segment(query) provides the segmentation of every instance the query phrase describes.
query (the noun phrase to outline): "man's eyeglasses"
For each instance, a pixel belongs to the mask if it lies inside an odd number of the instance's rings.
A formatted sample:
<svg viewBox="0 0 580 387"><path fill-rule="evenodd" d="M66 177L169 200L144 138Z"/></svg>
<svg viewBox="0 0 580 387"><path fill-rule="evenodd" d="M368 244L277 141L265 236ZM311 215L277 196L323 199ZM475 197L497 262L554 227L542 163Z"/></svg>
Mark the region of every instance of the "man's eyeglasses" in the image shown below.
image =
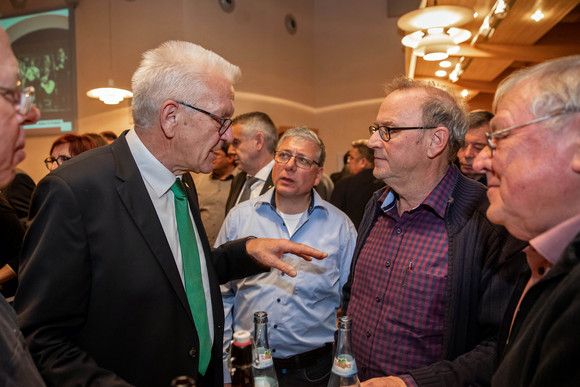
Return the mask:
<svg viewBox="0 0 580 387"><path fill-rule="evenodd" d="M34 87L30 86L23 89L20 85L15 88L8 88L0 86L0 94L6 99L10 102L15 105L16 109L20 114L24 115L28 114L34 102L35 91Z"/></svg>
<svg viewBox="0 0 580 387"><path fill-rule="evenodd" d="M62 155L61 155L56 158L55 158L51 156L47 157L44 161L46 168L50 170L55 169L51 167L53 166L55 162L58 166L62 165L65 161L67 161L71 159L71 157Z"/></svg>
<svg viewBox="0 0 580 387"><path fill-rule="evenodd" d="M421 129L433 129L437 127L393 127L381 126L377 127L373 126L369 126L369 131L371 136L377 131L379 131L380 136L383 141L388 142L391 138L391 132L394 131L410 130Z"/></svg>
<svg viewBox="0 0 580 387"><path fill-rule="evenodd" d="M288 163L290 159L294 157L296 166L303 169L310 169L314 163L319 166L321 165L319 163L307 157L298 155L293 155L289 153L281 151L280 152L276 151L274 159L278 164L284 165Z"/></svg>
<svg viewBox="0 0 580 387"><path fill-rule="evenodd" d="M538 118L532 120L522 124L517 125L501 130L491 133L486 133L487 142L492 152L496 150L497 146L497 142L501 139L505 138L509 133L515 129L521 128L527 126L547 120L552 118L571 113L578 113L578 110L571 110L563 109Z"/></svg>
<svg viewBox="0 0 580 387"><path fill-rule="evenodd" d="M194 106L181 101L174 101L182 105L193 109L197 111L205 114L211 117L217 121L220 122L221 125L218 131L220 136L221 136L228 130L232 123L232 119L224 118L222 117L204 110Z"/></svg>

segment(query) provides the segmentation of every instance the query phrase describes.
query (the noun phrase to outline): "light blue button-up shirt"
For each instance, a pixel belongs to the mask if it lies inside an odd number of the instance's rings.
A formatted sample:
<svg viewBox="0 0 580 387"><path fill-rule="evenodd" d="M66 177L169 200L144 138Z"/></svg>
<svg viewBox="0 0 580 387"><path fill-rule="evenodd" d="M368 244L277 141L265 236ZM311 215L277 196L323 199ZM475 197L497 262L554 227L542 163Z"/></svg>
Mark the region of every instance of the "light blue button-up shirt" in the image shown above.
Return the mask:
<svg viewBox="0 0 580 387"><path fill-rule="evenodd" d="M347 280L356 239L356 231L351 221L343 212L324 200L313 190L313 198L308 209L303 214L292 237L275 205L273 188L260 197L246 201L233 208L226 218L216 241L216 245L247 236L289 239L294 242L303 243L327 253L328 257L320 261L316 260L309 262L290 254L283 255L282 259L297 268L297 276L292 278L277 270L230 282L221 287L225 311L224 354L225 370L227 370L227 352L232 336L232 331L245 330L253 331L253 314L257 311L267 311L269 323L269 344L275 358L285 358L321 347L326 343L333 342L337 313L340 303L342 288ZM228 373L224 372L226 382L230 381Z"/></svg>

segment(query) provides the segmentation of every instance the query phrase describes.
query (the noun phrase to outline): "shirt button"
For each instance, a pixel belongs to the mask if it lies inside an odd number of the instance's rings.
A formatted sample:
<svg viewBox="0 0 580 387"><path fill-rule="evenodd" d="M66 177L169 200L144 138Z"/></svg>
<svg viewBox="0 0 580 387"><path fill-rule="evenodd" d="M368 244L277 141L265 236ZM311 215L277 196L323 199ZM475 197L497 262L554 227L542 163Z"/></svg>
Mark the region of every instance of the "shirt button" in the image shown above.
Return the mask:
<svg viewBox="0 0 580 387"><path fill-rule="evenodd" d="M197 354L197 350L196 349L192 347L189 351L188 353L190 357L195 358Z"/></svg>
<svg viewBox="0 0 580 387"><path fill-rule="evenodd" d="M366 332L366 336L369 337L371 336L371 334L370 330Z"/></svg>
<svg viewBox="0 0 580 387"><path fill-rule="evenodd" d="M273 353L277 352L276 351L276 348L274 348L270 351Z"/></svg>
<svg viewBox="0 0 580 387"><path fill-rule="evenodd" d="M274 324L273 328L274 326L274 329L277 329L278 326L276 325L278 324Z"/></svg>
<svg viewBox="0 0 580 387"><path fill-rule="evenodd" d="M387 260L385 263L385 267L387 267L387 268L391 266L391 264L390 260Z"/></svg>
<svg viewBox="0 0 580 387"><path fill-rule="evenodd" d="M401 234L402 230L399 228L397 228L396 231L397 234Z"/></svg>
<svg viewBox="0 0 580 387"><path fill-rule="evenodd" d="M276 300L279 304L281 301L281 299L279 298Z"/></svg>
<svg viewBox="0 0 580 387"><path fill-rule="evenodd" d="M378 303L382 300L381 299L378 295L376 298L376 302Z"/></svg>
<svg viewBox="0 0 580 387"><path fill-rule="evenodd" d="M366 366L362 366L362 371L365 372L366 372L367 368Z"/></svg>

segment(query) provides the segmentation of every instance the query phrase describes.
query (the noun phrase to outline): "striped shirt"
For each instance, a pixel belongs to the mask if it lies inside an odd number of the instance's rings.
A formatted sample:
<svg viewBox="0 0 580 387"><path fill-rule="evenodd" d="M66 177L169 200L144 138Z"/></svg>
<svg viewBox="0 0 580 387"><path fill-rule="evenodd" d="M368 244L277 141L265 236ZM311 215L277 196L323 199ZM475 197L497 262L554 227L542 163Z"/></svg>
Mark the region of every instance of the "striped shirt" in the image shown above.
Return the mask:
<svg viewBox="0 0 580 387"><path fill-rule="evenodd" d="M443 335L444 327L445 289L447 280L448 240L444 218L446 209L458 172L456 168L449 168L442 180L419 206L399 216L396 205L396 193L388 188L379 200L382 211L366 239L356 265L348 314L354 317L352 328L352 345L361 380L388 375L400 375L409 370L425 366L442 359Z"/></svg>

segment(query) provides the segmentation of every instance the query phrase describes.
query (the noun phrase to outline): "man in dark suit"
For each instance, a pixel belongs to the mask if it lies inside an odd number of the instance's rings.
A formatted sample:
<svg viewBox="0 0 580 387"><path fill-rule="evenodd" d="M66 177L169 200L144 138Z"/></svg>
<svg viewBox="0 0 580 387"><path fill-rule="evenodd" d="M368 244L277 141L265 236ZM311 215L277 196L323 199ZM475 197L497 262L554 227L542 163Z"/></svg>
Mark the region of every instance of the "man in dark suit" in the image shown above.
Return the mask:
<svg viewBox="0 0 580 387"><path fill-rule="evenodd" d="M276 127L269 116L262 112L251 112L236 116L232 123L233 141L230 150L235 157L242 172L234 178L226 204L226 216L230 209L240 202L253 198L265 193L269 189L273 187L272 176L272 169L274 162L274 154L277 144L278 136Z"/></svg>
<svg viewBox="0 0 580 387"><path fill-rule="evenodd" d="M172 41L146 53L132 80L134 129L124 132L113 144L83 153L52 172L39 182L31 204L32 221L23 246L20 279L15 305L22 330L29 343L35 361L48 384L58 386L82 385L123 386L168 386L176 376L187 375L197 380L198 386L219 386L223 384L222 363L223 309L218 283L263 271L265 266L276 267L294 277L297 271L277 258L288 252L320 258L325 255L305 246L277 240L246 238L211 250L201 221L195 188L188 172L211 172L215 151L225 141L232 141L229 118L233 113L233 85L240 75L240 69L213 53L191 43ZM192 277L192 266L198 276ZM190 296L198 290L198 297Z"/></svg>
<svg viewBox="0 0 580 387"><path fill-rule="evenodd" d="M357 231L362 220L366 204L372 196L374 192L386 185L382 180L376 179L373 174L374 162L374 151L367 146L369 140L361 139L352 142L352 146L347 159L351 176L346 177L338 181L335 185L330 201L334 205L347 214L355 226Z"/></svg>

